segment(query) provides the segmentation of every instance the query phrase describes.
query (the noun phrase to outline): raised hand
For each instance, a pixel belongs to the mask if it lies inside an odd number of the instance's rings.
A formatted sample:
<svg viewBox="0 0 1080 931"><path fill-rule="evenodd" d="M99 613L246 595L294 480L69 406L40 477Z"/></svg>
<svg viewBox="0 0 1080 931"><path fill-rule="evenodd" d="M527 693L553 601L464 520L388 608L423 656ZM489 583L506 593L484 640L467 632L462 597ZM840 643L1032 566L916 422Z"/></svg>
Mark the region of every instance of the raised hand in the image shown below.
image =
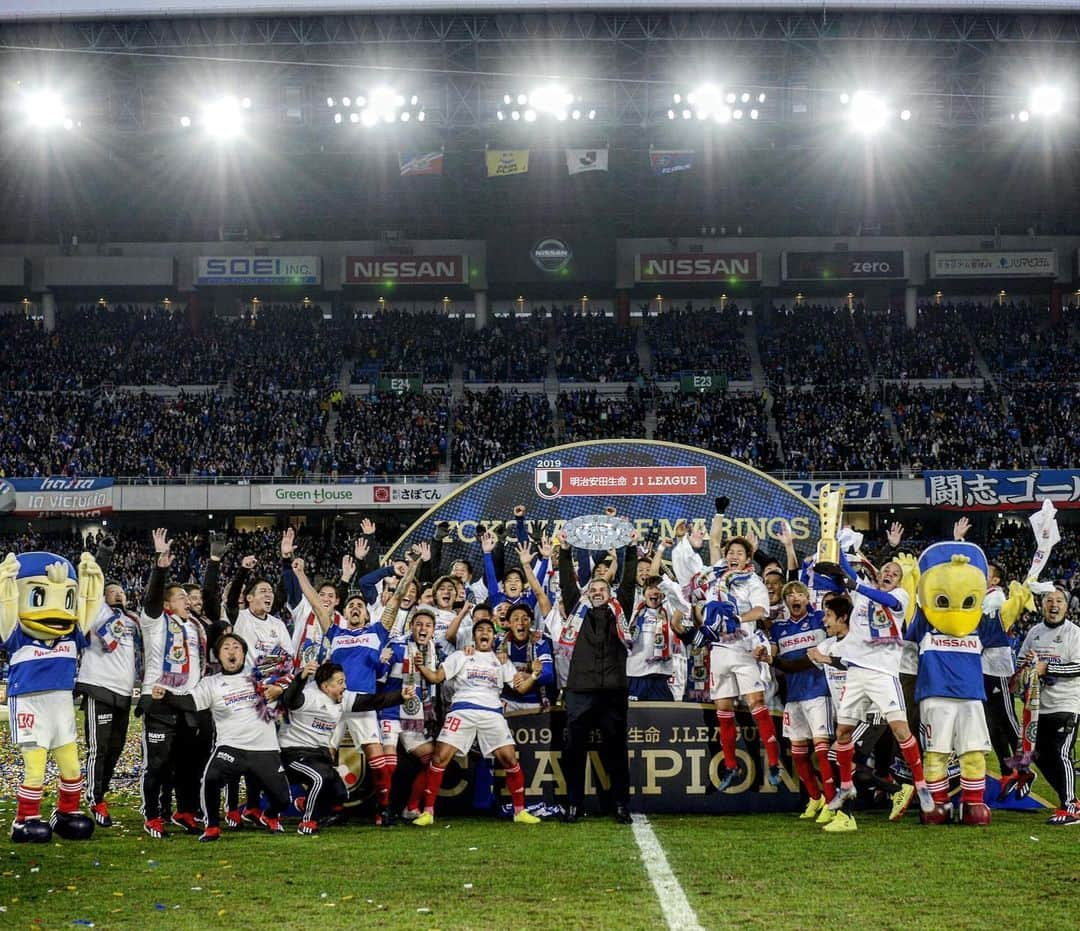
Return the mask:
<svg viewBox="0 0 1080 931"><path fill-rule="evenodd" d="M304 576L306 567L305 562L302 558L294 558L291 563L291 567L293 571L297 576ZM244 568L252 568L246 566Z"/></svg>
<svg viewBox="0 0 1080 931"><path fill-rule="evenodd" d="M283 533L280 545L280 554L283 559L291 558L295 551L295 528L289 527Z"/></svg>
<svg viewBox="0 0 1080 931"><path fill-rule="evenodd" d="M481 538L481 545L483 553L488 554L492 553L497 543L497 537L488 529Z"/></svg>
<svg viewBox="0 0 1080 931"><path fill-rule="evenodd" d="M753 530L748 530L745 536L751 547L751 556L759 547L760 541L756 534Z"/></svg>
<svg viewBox="0 0 1080 931"><path fill-rule="evenodd" d="M420 560L424 562L430 561L432 557L432 552L430 542L426 541L422 541L418 546L418 552Z"/></svg>
<svg viewBox="0 0 1080 931"><path fill-rule="evenodd" d="M780 522L780 528L777 533L777 539L785 548L794 547L794 539L790 525L786 520Z"/></svg>
<svg viewBox="0 0 1080 931"><path fill-rule="evenodd" d="M539 556L544 559L549 559L552 555L553 549L551 537L542 534L538 547Z"/></svg>
<svg viewBox="0 0 1080 931"><path fill-rule="evenodd" d="M518 544L516 547L520 563L523 567L531 564L533 555L530 543L528 541Z"/></svg>
<svg viewBox="0 0 1080 931"><path fill-rule="evenodd" d="M903 525L898 522L894 522L888 527L886 536L888 542L891 547L898 547L901 543L904 531Z"/></svg>
<svg viewBox="0 0 1080 931"><path fill-rule="evenodd" d="M362 563L370 551L370 542L362 536L355 541L354 546L353 556L356 562Z"/></svg>
<svg viewBox="0 0 1080 931"><path fill-rule="evenodd" d="M966 516L962 516L954 523L953 530L953 537L954 541L963 541L972 526L970 521Z"/></svg>
<svg viewBox="0 0 1080 931"><path fill-rule="evenodd" d="M689 531L689 543L694 550L701 548L704 543L704 531L696 526Z"/></svg>
<svg viewBox="0 0 1080 931"><path fill-rule="evenodd" d="M152 531L152 536L155 554L161 555L169 552L171 548L171 542L167 538L167 528L157 528Z"/></svg>
<svg viewBox="0 0 1080 931"><path fill-rule="evenodd" d="M346 553L342 556L341 563L341 579L350 581L356 570L356 564L352 556Z"/></svg>
<svg viewBox="0 0 1080 931"><path fill-rule="evenodd" d="M371 536L375 534L376 530L376 525L370 518L363 518L360 524L361 532L366 536Z"/></svg>

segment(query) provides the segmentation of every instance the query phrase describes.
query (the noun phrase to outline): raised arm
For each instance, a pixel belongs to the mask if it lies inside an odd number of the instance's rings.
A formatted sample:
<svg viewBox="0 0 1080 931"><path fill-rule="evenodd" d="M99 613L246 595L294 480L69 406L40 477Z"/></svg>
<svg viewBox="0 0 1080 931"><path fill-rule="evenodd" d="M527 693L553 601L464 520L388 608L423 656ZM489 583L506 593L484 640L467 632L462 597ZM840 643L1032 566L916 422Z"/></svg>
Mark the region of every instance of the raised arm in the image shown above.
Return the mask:
<svg viewBox="0 0 1080 931"><path fill-rule="evenodd" d="M532 567L533 554L527 539L524 543L518 543L517 550L520 563L528 585L535 597L541 615L545 615L551 611L551 601L538 579Z"/></svg>
<svg viewBox="0 0 1080 931"><path fill-rule="evenodd" d="M414 560L409 565L404 575L400 580L384 609L380 621L386 629L392 630L396 622L398 609L407 587L414 581L418 566L418 560Z"/></svg>
<svg viewBox="0 0 1080 931"><path fill-rule="evenodd" d="M573 611L580 597L580 590L576 576L572 551L568 543L564 532L560 530L559 535L560 545L558 555L558 566L561 597L567 614Z"/></svg>
<svg viewBox="0 0 1080 931"><path fill-rule="evenodd" d="M256 564L256 558L252 555L243 556L241 563L229 585L226 595L225 613L230 623L235 625L240 609L240 597Z"/></svg>
<svg viewBox="0 0 1080 931"><path fill-rule="evenodd" d="M634 601L636 590L636 577L638 557L637 537L636 530L631 537L631 541L625 548L623 571L617 594L619 602L628 618L632 615L635 606Z"/></svg>
<svg viewBox="0 0 1080 931"><path fill-rule="evenodd" d="M304 561L298 557L292 560L291 569L303 597L307 599L324 633L330 628L332 620L332 612L324 606L315 589L306 574Z"/></svg>
<svg viewBox="0 0 1080 931"><path fill-rule="evenodd" d="M163 614L165 588L168 576L168 570L171 566L173 561L170 542L167 538L167 530L163 528L157 528L152 533L153 543L156 556L144 597L144 611L147 616L154 618L159 617Z"/></svg>

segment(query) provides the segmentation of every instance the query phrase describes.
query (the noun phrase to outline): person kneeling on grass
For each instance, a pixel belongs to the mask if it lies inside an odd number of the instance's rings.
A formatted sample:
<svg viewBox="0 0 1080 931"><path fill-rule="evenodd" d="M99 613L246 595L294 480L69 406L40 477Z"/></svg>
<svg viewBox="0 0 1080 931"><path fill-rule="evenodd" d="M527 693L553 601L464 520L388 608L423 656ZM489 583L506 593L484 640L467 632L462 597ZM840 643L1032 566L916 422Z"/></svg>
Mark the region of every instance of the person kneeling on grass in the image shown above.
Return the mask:
<svg viewBox="0 0 1080 931"><path fill-rule="evenodd" d="M210 709L215 727L216 741L202 780L202 799L207 825L199 841L214 841L220 837L220 794L222 786L231 779L246 776L256 779L270 801L259 821L273 833L283 832L278 815L291 804L289 785L282 762L275 723L277 712L270 706L283 692L279 685L264 686L256 670L244 670L248 647L243 639L233 634L225 634L217 642L214 649L223 672L202 679L189 694L175 694L156 684L151 691L152 699L179 711L189 712Z"/></svg>
<svg viewBox="0 0 1080 931"><path fill-rule="evenodd" d="M476 738L484 756L492 755L505 770L507 786L512 796L515 823L535 824L540 820L524 809L524 776L518 761L515 744L503 713L500 695L504 685L512 685L522 696L536 687L537 674L520 675L505 653L493 653L495 630L492 620L485 617L474 622L473 633L475 652L457 651L448 656L436 671L422 665L417 668L428 682L434 684L450 681L454 682L454 698L438 738L428 770L427 786L424 793L424 811L412 824L423 827L434 823L434 807L446 767L457 752L467 754Z"/></svg>

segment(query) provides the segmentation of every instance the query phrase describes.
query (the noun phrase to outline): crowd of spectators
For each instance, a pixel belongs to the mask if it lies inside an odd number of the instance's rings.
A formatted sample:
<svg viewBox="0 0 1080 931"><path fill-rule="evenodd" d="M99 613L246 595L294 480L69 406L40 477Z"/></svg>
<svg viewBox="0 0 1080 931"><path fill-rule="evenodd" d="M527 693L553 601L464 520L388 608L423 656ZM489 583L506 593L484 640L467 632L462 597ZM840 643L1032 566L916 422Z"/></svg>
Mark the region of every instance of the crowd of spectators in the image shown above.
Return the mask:
<svg viewBox="0 0 1080 931"><path fill-rule="evenodd" d="M536 314L530 317L500 317L492 321L482 330L462 334L460 355L464 382L535 382L544 380L548 367L548 353L544 319Z"/></svg>
<svg viewBox="0 0 1080 931"><path fill-rule="evenodd" d="M720 310L713 306L697 308L688 300L684 307L648 316L645 321L646 332L651 349L653 378L657 380L670 380L688 371L724 373L729 380L749 380L751 376L751 360L743 328L744 315L734 303Z"/></svg>
<svg viewBox="0 0 1080 931"><path fill-rule="evenodd" d="M555 352L555 363L558 379L565 380L603 382L633 382L643 374L637 347L637 330L619 326L615 319L601 314L563 314L558 321L558 347Z"/></svg>
<svg viewBox="0 0 1080 931"><path fill-rule="evenodd" d="M374 394L361 397L347 396L341 405L332 446L332 457L339 474L361 476L384 476L397 474L436 475L446 457L451 403L446 395L429 393L419 395Z"/></svg>
<svg viewBox="0 0 1080 931"><path fill-rule="evenodd" d="M690 395L679 393L664 393L657 398L655 439L692 445L735 458L765 470L777 469L781 462L778 450L769 436L765 397L751 393L734 394L708 393Z"/></svg>
<svg viewBox="0 0 1080 931"><path fill-rule="evenodd" d="M1077 382L1080 378L1080 335L1077 331L1078 313L1075 307L1065 306L1056 321L1046 306L1037 307L1025 300L986 304L975 302L961 302L946 306L955 308L967 330L978 344L982 355L991 371L1008 377L1010 381Z"/></svg>
<svg viewBox="0 0 1080 931"><path fill-rule="evenodd" d="M483 392L467 390L453 408L451 473L460 474L479 474L520 455L553 445L555 441L551 408L546 394L527 394L491 388Z"/></svg>
<svg viewBox="0 0 1080 931"><path fill-rule="evenodd" d="M372 316L357 315L349 325L351 332L351 354L354 360L352 379L353 384L373 383L379 372L395 373L412 372L420 373L425 382L446 382L451 378L455 362L459 361L463 338L466 333L464 320L437 311L413 312L390 308Z"/></svg>
<svg viewBox="0 0 1080 931"><path fill-rule="evenodd" d="M892 308L862 315L859 320L871 355L867 362L875 366L877 378L885 379L964 379L980 377L974 350L961 314L948 306L924 306L919 307L915 329L907 328L904 309Z"/></svg>
<svg viewBox="0 0 1080 931"><path fill-rule="evenodd" d="M645 421L650 394L647 389L637 389L631 386L624 394L602 394L594 390L582 390L559 393L557 400L557 412L563 423L561 438L562 442L611 438L645 437Z"/></svg>
<svg viewBox="0 0 1080 931"><path fill-rule="evenodd" d="M789 308L784 304L773 308L758 329L758 339L762 364L769 384L776 386L828 385L865 379L869 370L864 351L856 332L857 321L866 314L860 305L853 310L827 305L803 305Z"/></svg>
<svg viewBox="0 0 1080 931"><path fill-rule="evenodd" d="M339 384L348 331L342 323L323 320L321 309L302 305L261 305L257 314L242 316L237 322L229 342L230 364L226 370L237 390L256 392L276 390L315 389L325 393Z"/></svg>

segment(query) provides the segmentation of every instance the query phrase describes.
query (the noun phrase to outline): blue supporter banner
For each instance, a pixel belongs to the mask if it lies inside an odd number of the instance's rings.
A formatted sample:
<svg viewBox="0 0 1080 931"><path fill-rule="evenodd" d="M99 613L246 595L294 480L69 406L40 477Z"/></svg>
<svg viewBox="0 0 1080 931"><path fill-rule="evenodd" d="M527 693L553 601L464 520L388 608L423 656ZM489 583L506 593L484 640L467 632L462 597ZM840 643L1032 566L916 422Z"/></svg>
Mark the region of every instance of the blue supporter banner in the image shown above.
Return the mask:
<svg viewBox="0 0 1080 931"><path fill-rule="evenodd" d="M113 478L89 477L70 478L63 476L29 479L21 478L8 480L15 493L15 516L33 516L40 517L57 515L90 517L111 513L113 508Z"/></svg>
<svg viewBox="0 0 1080 931"><path fill-rule="evenodd" d="M1015 471L989 470L967 470L963 471L924 471L926 503L936 508L960 510L1038 509L1044 499L1049 499L1059 508L1080 508L1080 470L1037 470Z"/></svg>

